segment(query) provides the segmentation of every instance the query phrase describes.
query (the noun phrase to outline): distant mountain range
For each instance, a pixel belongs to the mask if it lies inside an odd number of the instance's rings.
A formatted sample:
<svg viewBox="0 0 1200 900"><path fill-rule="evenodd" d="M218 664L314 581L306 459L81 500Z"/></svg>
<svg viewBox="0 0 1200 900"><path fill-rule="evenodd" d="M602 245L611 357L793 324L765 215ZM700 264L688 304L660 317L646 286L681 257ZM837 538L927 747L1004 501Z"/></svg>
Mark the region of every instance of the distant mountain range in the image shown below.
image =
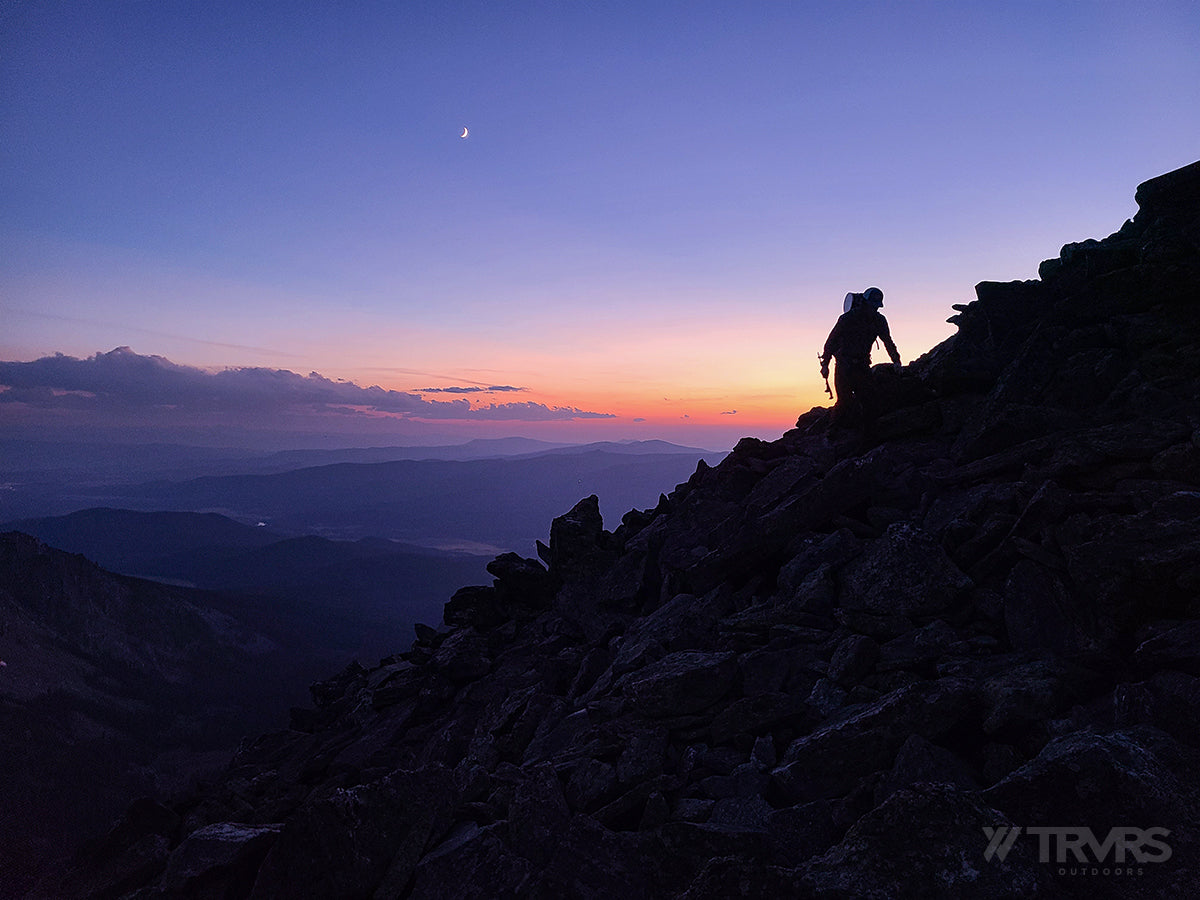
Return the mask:
<svg viewBox="0 0 1200 900"><path fill-rule="evenodd" d="M130 507L217 511L245 521L262 521L273 528L292 533L312 533L341 538L379 536L435 547L455 547L467 542L489 545L492 550L531 552L535 541L546 537L546 524L556 511L593 492L605 498L605 512L619 515L632 508L654 507L659 496L690 476L698 460L691 454L651 454L635 456L603 450L583 450L513 458L460 461L410 460L368 464L341 463L269 475L204 477L184 482L159 482L128 490L117 498Z"/></svg>
<svg viewBox="0 0 1200 900"><path fill-rule="evenodd" d="M684 446L658 440L589 443L584 445L551 442L515 436L502 438L483 438L452 445L356 447L335 449L300 449L266 451L234 447L208 447L163 443L124 444L87 441L45 441L18 439L0 440L0 475L45 473L49 472L82 474L136 482L151 477L187 478L205 474L262 474L343 462L369 463L411 459L463 460L531 455L547 452L598 449L624 454L681 453L709 456L719 451Z"/></svg>
<svg viewBox="0 0 1200 900"><path fill-rule="evenodd" d="M0 442L0 521L61 515L93 507L223 512L250 525L265 520L278 532L348 538L382 536L433 546L486 543L478 552L489 553L543 537L545 522L564 506L600 490L610 514L656 504L659 495L690 476L700 458L714 465L724 454L657 441L561 445L517 437L441 447L407 447L288 451L270 454L168 445L115 446L91 444L59 445L22 441ZM517 499L515 517L487 503L489 497L506 504ZM463 507L475 527L462 534ZM370 510L370 522L355 519L361 507ZM480 521L480 511L492 513L493 522ZM305 510L290 501L294 489ZM386 512L376 506L375 500L393 505ZM354 470L353 466L391 468Z"/></svg>
<svg viewBox="0 0 1200 900"><path fill-rule="evenodd" d="M659 441L562 446L512 439L504 441L481 441L458 448L405 448L295 452L250 462L272 468L314 459L341 460L287 470L177 478L165 475L143 483L131 483L128 472L118 478L103 459L98 472L44 470L37 473L12 466L0 473L10 489L0 493L0 517L12 522L101 507L156 511L217 512L247 525L262 522L278 535L315 535L346 540L381 537L434 549L469 549L487 556L508 549L530 554L535 541L545 537L546 521L584 496L595 493L604 498L604 509L610 516L656 505L659 497L690 476L701 459L714 464L723 456ZM417 450L477 455L477 459L393 458L380 462L363 461ZM203 462L192 461L185 466L194 472Z"/></svg>

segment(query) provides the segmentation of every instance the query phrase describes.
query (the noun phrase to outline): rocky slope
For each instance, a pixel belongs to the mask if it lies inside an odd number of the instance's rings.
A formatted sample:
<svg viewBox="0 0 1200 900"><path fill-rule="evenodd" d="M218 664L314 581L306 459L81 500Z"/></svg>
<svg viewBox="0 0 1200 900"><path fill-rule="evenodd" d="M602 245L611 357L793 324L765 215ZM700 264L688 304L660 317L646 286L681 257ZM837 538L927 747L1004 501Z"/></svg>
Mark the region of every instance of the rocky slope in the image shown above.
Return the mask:
<svg viewBox="0 0 1200 900"><path fill-rule="evenodd" d="M368 669L355 665L312 689L315 708L293 710L291 728L245 743L223 776L204 790L164 803L141 801L51 894L113 897L735 897L1185 897L1200 880L1200 738L1194 724L1200 678L1200 162L1141 185L1138 215L1108 239L1065 246L1032 283L979 284L977 301L956 309L957 334L897 375L878 370L892 410L873 445L830 429L828 410L814 408L777 442L746 439L717 467L704 466L651 510L630 512L608 532L591 496L554 521L539 560L503 555L490 564L494 584L460 590L446 606L444 628L420 628L413 647Z"/></svg>

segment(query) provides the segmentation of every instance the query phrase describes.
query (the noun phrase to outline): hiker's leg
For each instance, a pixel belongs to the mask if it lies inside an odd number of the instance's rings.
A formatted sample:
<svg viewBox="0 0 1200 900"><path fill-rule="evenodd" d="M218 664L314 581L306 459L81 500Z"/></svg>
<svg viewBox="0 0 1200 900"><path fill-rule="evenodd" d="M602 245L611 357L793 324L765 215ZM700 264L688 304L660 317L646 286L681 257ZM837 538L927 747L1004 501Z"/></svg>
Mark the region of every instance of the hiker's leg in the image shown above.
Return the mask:
<svg viewBox="0 0 1200 900"><path fill-rule="evenodd" d="M866 411L864 407L864 398L869 387L867 383L869 372L866 366L855 362L841 366L842 382L845 389L847 402L845 412L846 414L844 424L862 427L865 422ZM838 396L841 397L841 389Z"/></svg>
<svg viewBox="0 0 1200 900"><path fill-rule="evenodd" d="M852 385L853 378L850 366L837 360L834 371L834 387L836 394L836 400L833 415L832 424L837 427L844 427L851 424L854 399L854 393Z"/></svg>

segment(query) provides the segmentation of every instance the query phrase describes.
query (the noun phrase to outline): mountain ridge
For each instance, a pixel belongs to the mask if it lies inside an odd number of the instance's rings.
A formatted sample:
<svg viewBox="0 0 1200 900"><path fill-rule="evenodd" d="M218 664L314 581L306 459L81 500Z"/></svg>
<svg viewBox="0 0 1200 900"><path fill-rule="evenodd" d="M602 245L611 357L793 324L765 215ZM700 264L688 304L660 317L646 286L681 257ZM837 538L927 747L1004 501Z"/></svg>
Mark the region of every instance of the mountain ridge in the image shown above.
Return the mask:
<svg viewBox="0 0 1200 900"><path fill-rule="evenodd" d="M442 628L420 628L413 646L368 668L355 664L312 688L313 708L294 710L289 728L244 744L223 775L203 790L130 809L110 838L47 892L61 896L394 897L804 897L1181 897L1200 880L1200 748L1193 725L1200 678L1200 162L1139 185L1137 215L1107 239L1066 245L1033 282L979 283L975 302L955 308L956 334L900 372L874 370L885 408L875 439L833 428L829 409L814 408L776 442L746 438L716 466L704 464L651 509L632 509L607 531L594 494L555 518L534 559L503 553L487 566L493 583L461 588L444 607Z"/></svg>
<svg viewBox="0 0 1200 900"><path fill-rule="evenodd" d="M420 544L436 541L465 540L506 548L531 547L553 512L574 501L583 482L607 492L619 508L630 508L621 501L654 498L665 484L675 484L697 464L691 453L614 453L610 450L575 450L523 456L472 460L401 460L372 463L336 463L264 475L207 476L180 482L156 482L125 490L119 499L158 508L219 511L245 521L263 520L271 529L341 538L376 536Z"/></svg>
<svg viewBox="0 0 1200 900"><path fill-rule="evenodd" d="M508 549L531 544L547 520L578 496L580 484L606 495L619 510L651 502L665 486L687 477L699 457L715 462L723 455L661 442L634 442L555 446L528 453L529 440L511 439L503 444L514 453L494 454L485 451L466 459L423 458L374 460L377 451L390 458L391 450L306 451L277 458L261 472L262 463L238 464L239 472L198 475L192 468L176 471L168 459L145 470L151 478L97 471L23 473L8 467L6 476L16 480L0 493L0 513L8 522L68 514L90 507L113 507L152 511L167 510L214 511L253 524L281 509L280 519L267 524L294 534L313 532L343 538L382 536L417 543L466 541ZM375 516L370 525L359 528L339 505L372 506L382 485L395 502L388 517ZM320 499L308 519L294 516L293 492ZM440 512L471 523L467 534L453 534ZM409 515L434 528L432 533L410 528ZM491 500L470 496L481 489L492 493ZM408 499L428 495L419 510ZM315 458L338 461L296 466ZM339 524L327 527L322 518L338 518ZM429 479L439 479L439 488L431 493ZM524 524L520 532L510 527L515 520ZM141 465L145 451L133 457Z"/></svg>

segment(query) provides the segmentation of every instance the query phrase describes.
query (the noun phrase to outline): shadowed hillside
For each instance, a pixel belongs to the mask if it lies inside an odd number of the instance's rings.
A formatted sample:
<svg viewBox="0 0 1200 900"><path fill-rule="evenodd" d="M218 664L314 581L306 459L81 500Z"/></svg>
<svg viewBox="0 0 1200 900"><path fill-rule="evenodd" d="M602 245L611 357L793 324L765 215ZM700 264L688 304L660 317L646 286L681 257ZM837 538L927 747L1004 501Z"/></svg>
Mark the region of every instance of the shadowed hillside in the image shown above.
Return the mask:
<svg viewBox="0 0 1200 900"><path fill-rule="evenodd" d="M24 534L0 533L0 734L4 763L0 770L0 792L6 800L0 809L0 895L7 896L29 874L43 871L83 836L103 830L133 796L175 787L196 770L219 765L246 732L282 720L309 670L299 665L294 650L219 609L212 595L114 575L81 557L54 550Z"/></svg>
<svg viewBox="0 0 1200 900"><path fill-rule="evenodd" d="M330 652L340 652L346 661L356 657L372 659L391 652L396 642L411 635L412 623L438 617L444 600L458 585L484 575L485 557L408 546L381 539L333 541L313 536L287 537L265 528L244 525L217 514L90 509L65 516L9 523L9 527L32 535L59 549L82 554L111 571L214 590L238 592L245 606L247 594L258 598L256 604L278 618L291 617L304 631L304 621L326 618L328 631L321 638Z"/></svg>
<svg viewBox="0 0 1200 900"><path fill-rule="evenodd" d="M676 898L1109 897L1189 896L1200 879L1200 745L1194 723L1200 680L1200 162L1139 186L1137 216L1108 239L1067 245L1034 282L980 283L975 302L957 308L958 333L900 373L876 372L889 405L876 443L829 429L829 410L813 409L776 442L746 439L716 467L704 465L652 509L631 511L607 531L594 495L554 519L536 559L505 553L490 564L492 584L461 589L444 608L444 628L420 629L414 645L370 668L352 666L312 688L313 709L293 711L290 728L244 744L221 777L202 790L131 808L115 831L47 894L65 896Z"/></svg>

